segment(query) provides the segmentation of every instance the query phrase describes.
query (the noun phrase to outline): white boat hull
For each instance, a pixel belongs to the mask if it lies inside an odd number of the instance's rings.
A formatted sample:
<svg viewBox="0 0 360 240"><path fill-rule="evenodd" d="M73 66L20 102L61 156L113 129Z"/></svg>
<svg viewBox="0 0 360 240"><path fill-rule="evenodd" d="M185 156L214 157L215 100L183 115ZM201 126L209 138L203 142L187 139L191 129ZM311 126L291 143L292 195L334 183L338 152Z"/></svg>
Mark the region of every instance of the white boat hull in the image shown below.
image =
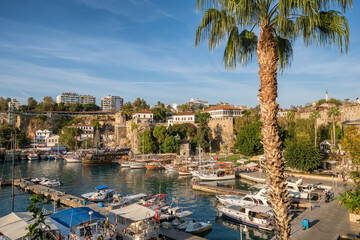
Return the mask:
<svg viewBox="0 0 360 240"><path fill-rule="evenodd" d="M230 180L235 179L235 175L227 175L219 177L215 175L216 176L208 175L198 175L198 178L200 178L200 180L207 181L215 181Z"/></svg>

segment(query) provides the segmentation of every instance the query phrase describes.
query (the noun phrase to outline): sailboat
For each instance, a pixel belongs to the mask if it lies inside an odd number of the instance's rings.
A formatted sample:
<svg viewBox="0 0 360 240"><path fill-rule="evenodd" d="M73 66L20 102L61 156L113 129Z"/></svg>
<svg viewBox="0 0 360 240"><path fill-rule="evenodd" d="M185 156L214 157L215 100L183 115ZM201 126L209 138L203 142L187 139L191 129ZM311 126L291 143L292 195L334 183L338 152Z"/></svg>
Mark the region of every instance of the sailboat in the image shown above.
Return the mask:
<svg viewBox="0 0 360 240"><path fill-rule="evenodd" d="M33 150L32 152L27 155L29 156L27 156L29 161L39 160L39 156L36 154L35 149L36 140L35 137L35 133L34 136Z"/></svg>

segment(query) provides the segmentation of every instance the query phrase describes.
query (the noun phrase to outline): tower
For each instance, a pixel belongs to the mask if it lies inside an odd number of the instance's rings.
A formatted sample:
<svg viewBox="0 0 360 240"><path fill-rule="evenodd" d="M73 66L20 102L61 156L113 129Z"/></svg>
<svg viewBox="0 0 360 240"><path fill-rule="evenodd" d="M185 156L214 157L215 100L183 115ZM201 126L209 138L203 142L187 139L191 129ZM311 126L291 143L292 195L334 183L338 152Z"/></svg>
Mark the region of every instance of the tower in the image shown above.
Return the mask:
<svg viewBox="0 0 360 240"><path fill-rule="evenodd" d="M328 91L326 89L326 102L328 102Z"/></svg>

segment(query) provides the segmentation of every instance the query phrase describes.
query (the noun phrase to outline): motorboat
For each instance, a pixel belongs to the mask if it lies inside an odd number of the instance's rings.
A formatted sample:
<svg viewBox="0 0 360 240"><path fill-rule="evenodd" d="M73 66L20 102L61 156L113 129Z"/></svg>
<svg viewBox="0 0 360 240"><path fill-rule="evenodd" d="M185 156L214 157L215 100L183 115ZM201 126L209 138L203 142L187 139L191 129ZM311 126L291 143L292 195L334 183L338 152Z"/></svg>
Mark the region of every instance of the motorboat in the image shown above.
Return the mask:
<svg viewBox="0 0 360 240"><path fill-rule="evenodd" d="M160 220L160 221L169 220L176 218L184 218L189 216L193 214L193 212L187 210L183 210L182 208L177 206L177 207L166 206L162 208L161 207Z"/></svg>
<svg viewBox="0 0 360 240"><path fill-rule="evenodd" d="M131 166L131 162L121 162L121 167L122 167L126 168Z"/></svg>
<svg viewBox="0 0 360 240"><path fill-rule="evenodd" d="M239 206L246 205L258 205L269 206L269 204L267 194L267 188L263 188L255 194L251 193L246 195L243 197L239 196L227 195L218 195L216 196L220 203L224 204L225 205L235 205Z"/></svg>
<svg viewBox="0 0 360 240"><path fill-rule="evenodd" d="M82 197L91 201L96 202L110 201L115 193L115 189L111 189L107 186L97 186L99 187L95 187L95 191L94 192L86 193L81 195Z"/></svg>
<svg viewBox="0 0 360 240"><path fill-rule="evenodd" d="M234 171L230 170L220 169L215 169L217 170L212 170L206 173L207 172L203 172L198 175L198 178L203 181L213 181L230 180L235 179L235 175Z"/></svg>
<svg viewBox="0 0 360 240"><path fill-rule="evenodd" d="M114 210L111 210L110 213L115 215L115 219L116 233L118 235L123 239L134 240L140 240L158 239L159 231L159 224L155 221L153 221L153 218L158 219L156 212L146 207L136 204L131 205Z"/></svg>
<svg viewBox="0 0 360 240"><path fill-rule="evenodd" d="M52 187L56 186L60 186L62 183L58 180L43 179L39 184L45 186Z"/></svg>
<svg viewBox="0 0 360 240"><path fill-rule="evenodd" d="M273 214L271 207L267 206L256 206L252 205L234 206L236 205L219 206L218 210L220 211L222 215L234 221L262 229L271 231L274 229Z"/></svg>
<svg viewBox="0 0 360 240"><path fill-rule="evenodd" d="M69 155L65 155L64 158L65 159L67 163L80 163L82 162L81 157L80 155L76 154L73 154Z"/></svg>
<svg viewBox="0 0 360 240"><path fill-rule="evenodd" d="M303 182L302 178L300 178L296 181L285 181L286 187L290 197L295 198L309 199L311 196L311 192L315 190L315 188L313 185L309 185L303 186L302 183Z"/></svg>
<svg viewBox="0 0 360 240"><path fill-rule="evenodd" d="M209 222L195 222L193 223L188 225L188 226L185 230L185 232L192 233L192 234L201 233L209 230L212 229L212 224Z"/></svg>
<svg viewBox="0 0 360 240"><path fill-rule="evenodd" d="M39 156L35 153L29 153L31 154L27 154L29 155L27 156L29 161L39 160Z"/></svg>
<svg viewBox="0 0 360 240"><path fill-rule="evenodd" d="M133 169L145 169L146 168L144 164L143 163L133 162L130 164L130 168Z"/></svg>
<svg viewBox="0 0 360 240"><path fill-rule="evenodd" d="M105 227L107 221L105 217L99 213L87 207L78 207L76 208L72 208L61 211L54 214L50 215L51 222L55 224L60 230L60 234L65 238L74 240L95 239L102 239L106 240L111 239L115 239L115 230L110 228L110 224L108 221L109 228L107 231Z"/></svg>
<svg viewBox="0 0 360 240"><path fill-rule="evenodd" d="M30 180L31 182L36 184L40 184L40 182L48 180L51 180L47 178L35 178Z"/></svg>

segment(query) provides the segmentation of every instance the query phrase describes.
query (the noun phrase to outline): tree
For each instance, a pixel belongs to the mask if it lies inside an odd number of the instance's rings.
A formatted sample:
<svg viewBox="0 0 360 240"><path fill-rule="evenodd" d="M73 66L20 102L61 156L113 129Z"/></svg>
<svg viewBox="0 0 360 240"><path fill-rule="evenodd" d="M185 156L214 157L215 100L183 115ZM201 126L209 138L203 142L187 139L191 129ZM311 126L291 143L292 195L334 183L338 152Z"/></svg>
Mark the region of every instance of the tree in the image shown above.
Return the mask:
<svg viewBox="0 0 360 240"><path fill-rule="evenodd" d="M82 104L78 103L73 103L75 104L71 104L69 107L69 111L74 112L82 111L84 110L84 106Z"/></svg>
<svg viewBox="0 0 360 240"><path fill-rule="evenodd" d="M14 132L14 127L12 126L7 123L0 125L0 148L4 148L9 149L11 148L11 137ZM29 141L26 137L26 133L21 131L20 129L16 129L16 145L20 148L29 143Z"/></svg>
<svg viewBox="0 0 360 240"><path fill-rule="evenodd" d="M292 141L287 145L284 153L284 157L286 161L286 165L292 168L303 171L310 171L316 169L321 166L323 161L323 157L318 147L313 145L311 141L302 139L298 139L297 141Z"/></svg>
<svg viewBox="0 0 360 240"><path fill-rule="evenodd" d="M153 135L157 140L158 144L161 145L164 141L168 135L168 131L167 131L166 127L159 125L155 127L153 131Z"/></svg>
<svg viewBox="0 0 360 240"><path fill-rule="evenodd" d="M179 145L180 141L174 136L169 136L168 134L165 139L161 146L161 151L167 153L173 153L178 151L179 149Z"/></svg>
<svg viewBox="0 0 360 240"><path fill-rule="evenodd" d="M344 137L343 138L340 142L341 148L350 159L357 169L360 165L360 134L357 127L353 126L350 126L345 129Z"/></svg>
<svg viewBox="0 0 360 240"><path fill-rule="evenodd" d="M30 206L26 209L31 213L32 213L32 219L29 220L29 222L35 220L34 222L27 227L26 226L26 230L28 230L26 237L30 237L28 239L37 240L47 239L51 237L47 235L46 229L50 230L49 226L45 224L45 217L42 210L42 207L44 204L40 197L40 195L32 195L30 198L31 202Z"/></svg>
<svg viewBox="0 0 360 240"><path fill-rule="evenodd" d="M125 103L124 103L121 109L122 112L125 116L127 120L130 119L134 112L134 109L131 103L132 102L127 102Z"/></svg>
<svg viewBox="0 0 360 240"><path fill-rule="evenodd" d="M226 69L234 69L238 62L244 65L251 60L256 51L259 67L260 83L259 100L261 105L262 133L268 178L270 201L275 214L276 238L281 239L290 239L290 220L288 216L288 211L290 202L285 186L284 165L281 154L281 144L278 132L277 118L278 106L276 102L277 94L277 77L278 67L282 70L290 63L292 52L292 42L301 35L306 45L316 43L321 46L338 45L343 53L344 48L348 51L349 33L347 21L342 12L352 7L352 1L327 0L319 1L273 0L197 0L197 9L206 9L196 33L195 46L199 45L200 41L208 39L209 47L212 50L218 46L227 38L223 59ZM340 6L341 12L329 10L330 2ZM260 29L259 40L253 31L257 25ZM246 29L248 26L250 31Z"/></svg>
<svg viewBox="0 0 360 240"><path fill-rule="evenodd" d="M210 146L210 142L212 139L212 134L211 130L208 126L208 119L210 118L210 114L208 113L201 113L197 115L200 116L196 119L200 122L198 129L197 127L196 136L196 144L201 146L200 147L204 150L207 151L209 151Z"/></svg>
<svg viewBox="0 0 360 240"><path fill-rule="evenodd" d="M234 149L235 147L240 153L245 155L248 156L253 156L263 154L263 146L261 143L261 122L257 122L250 124L242 128L237 135L237 140L234 145Z"/></svg>
<svg viewBox="0 0 360 240"><path fill-rule="evenodd" d="M289 123L294 122L295 118L295 112L293 111L288 111L286 115L286 117Z"/></svg>
<svg viewBox="0 0 360 240"><path fill-rule="evenodd" d="M166 112L165 108L155 108L151 110L153 114L154 121L157 121L166 122Z"/></svg>
<svg viewBox="0 0 360 240"><path fill-rule="evenodd" d="M150 130L145 130L142 132L138 133L139 149L139 151L143 152L147 154L148 153L153 153L155 149L155 143Z"/></svg>
<svg viewBox="0 0 360 240"><path fill-rule="evenodd" d="M336 127L335 121L338 116L340 116L340 112L338 108L334 107L331 107L328 111L327 116L331 119L333 128L331 136L331 142L332 140L331 148L331 152L333 153L335 148L336 142L336 130L335 125Z"/></svg>
<svg viewBox="0 0 360 240"><path fill-rule="evenodd" d="M6 98L6 99L2 97L0 97L0 111L7 111L8 109L8 104L11 100L10 98Z"/></svg>
<svg viewBox="0 0 360 240"><path fill-rule="evenodd" d="M313 135L315 135L314 140L314 145L317 146L317 119L320 118L320 113L317 111L313 111L313 112L310 116L311 121L315 122L314 123L315 134Z"/></svg>
<svg viewBox="0 0 360 240"><path fill-rule="evenodd" d="M150 106L148 105L144 99L140 99L139 97L132 103L133 109L134 107L134 112L136 112L144 110L149 109Z"/></svg>
<svg viewBox="0 0 360 240"><path fill-rule="evenodd" d="M99 106L95 105L97 104L91 103L87 103L89 104L84 104L83 106L83 110L86 111L97 111L99 110Z"/></svg>
<svg viewBox="0 0 360 240"><path fill-rule="evenodd" d="M342 101L337 99L331 98L328 102L328 103L332 104L336 104L334 105L338 106L342 105Z"/></svg>
<svg viewBox="0 0 360 240"><path fill-rule="evenodd" d="M69 149L73 149L75 146L75 141L76 129L72 127L68 127L66 126L62 128L62 132L59 137L59 140L60 144L65 145ZM80 134L79 129L77 133L78 135Z"/></svg>
<svg viewBox="0 0 360 240"><path fill-rule="evenodd" d="M211 117L209 113L207 112L205 113L197 113L196 116L196 121L200 123L201 124L207 124L208 121Z"/></svg>

